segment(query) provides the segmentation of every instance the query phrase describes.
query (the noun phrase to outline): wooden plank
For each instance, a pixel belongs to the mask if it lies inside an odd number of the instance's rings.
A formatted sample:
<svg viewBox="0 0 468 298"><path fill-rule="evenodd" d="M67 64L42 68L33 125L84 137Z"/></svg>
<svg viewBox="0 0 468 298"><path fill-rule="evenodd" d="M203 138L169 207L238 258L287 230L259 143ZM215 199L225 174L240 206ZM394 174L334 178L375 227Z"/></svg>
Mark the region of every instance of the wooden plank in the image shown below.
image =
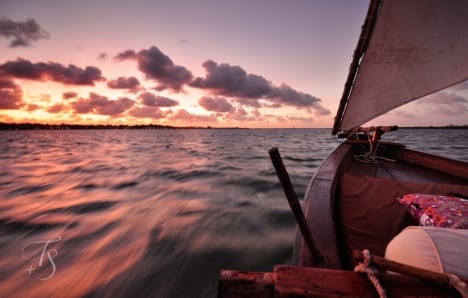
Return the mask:
<svg viewBox="0 0 468 298"><path fill-rule="evenodd" d="M275 266L274 270L275 284L275 294L277 298L286 297L317 297L344 296L351 295L365 297L373 297L376 293L369 281L364 277L357 273L346 271L327 269L323 269L299 267Z"/></svg>
<svg viewBox="0 0 468 298"><path fill-rule="evenodd" d="M227 298L250 297L270 298L301 297L378 297L377 292L365 274L348 271L318 268L286 266L275 266L274 272L245 272L226 270L221 270L218 291L218 297ZM455 290L439 286L406 276L395 274L380 274L378 277L388 297L461 297Z"/></svg>
<svg viewBox="0 0 468 298"><path fill-rule="evenodd" d="M275 266L274 271L275 293L275 297L279 298L288 297L334 297L338 296L347 297L379 297L372 284L367 278L365 274L347 271L329 269L282 266ZM459 295L453 290L422 282L416 279L394 274L382 274L378 277L389 297L458 297Z"/></svg>
<svg viewBox="0 0 468 298"><path fill-rule="evenodd" d="M408 149L402 149L400 150L395 150L392 154L392 158L409 163L415 164L420 166L438 171L449 175L458 177L463 179L468 180L468 163L447 158L430 154L412 150Z"/></svg>
<svg viewBox="0 0 468 298"><path fill-rule="evenodd" d="M218 285L218 297L221 298L255 297L264 298L274 298L274 282L273 273L269 272L245 272L229 270L221 270Z"/></svg>

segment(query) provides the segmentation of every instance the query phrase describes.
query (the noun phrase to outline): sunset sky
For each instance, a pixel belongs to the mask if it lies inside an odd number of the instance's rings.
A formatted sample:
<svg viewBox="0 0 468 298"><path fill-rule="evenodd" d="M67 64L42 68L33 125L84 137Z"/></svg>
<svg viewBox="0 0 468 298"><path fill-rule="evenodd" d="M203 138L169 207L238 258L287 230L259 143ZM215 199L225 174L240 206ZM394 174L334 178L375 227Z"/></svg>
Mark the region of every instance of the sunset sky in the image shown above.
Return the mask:
<svg viewBox="0 0 468 298"><path fill-rule="evenodd" d="M335 0L235 0L168 1L146 0L123 1L1 0L0 5L0 122L80 123L95 124L156 124L180 126L247 127L331 127L353 53L367 9L368 0L339 1ZM380 125L427 125L468 124L468 86L466 82L395 110L378 120Z"/></svg>

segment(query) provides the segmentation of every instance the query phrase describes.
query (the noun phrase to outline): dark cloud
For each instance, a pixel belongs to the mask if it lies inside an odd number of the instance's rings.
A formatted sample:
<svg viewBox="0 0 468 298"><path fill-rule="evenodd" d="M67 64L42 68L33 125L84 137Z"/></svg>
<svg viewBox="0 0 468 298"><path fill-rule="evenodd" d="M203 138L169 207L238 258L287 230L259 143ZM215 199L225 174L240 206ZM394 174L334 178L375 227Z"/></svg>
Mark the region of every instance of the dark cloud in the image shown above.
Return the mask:
<svg viewBox="0 0 468 298"><path fill-rule="evenodd" d="M77 97L77 93L75 92L65 92L62 94L62 98L66 100L70 99L75 98Z"/></svg>
<svg viewBox="0 0 468 298"><path fill-rule="evenodd" d="M270 94L265 96L279 106L283 105L283 104L292 106L305 108L313 110L317 116L324 116L330 114L330 111L324 108L320 104L320 99L311 95L301 92L295 90L289 86L285 84L281 84L279 87L275 87Z"/></svg>
<svg viewBox="0 0 468 298"><path fill-rule="evenodd" d="M225 113L226 112L234 112L235 108L224 98L218 97L214 98L208 97L203 97L199 99L199 105L209 111Z"/></svg>
<svg viewBox="0 0 468 298"><path fill-rule="evenodd" d="M22 91L20 87L11 79L7 76L3 75L0 71L0 109L18 109L24 105L22 98Z"/></svg>
<svg viewBox="0 0 468 298"><path fill-rule="evenodd" d="M117 79L108 81L107 84L108 87L114 89L123 89L136 90L140 85L140 83L137 78L133 77L127 77L129 78L123 77L118 77Z"/></svg>
<svg viewBox="0 0 468 298"><path fill-rule="evenodd" d="M175 65L171 59L157 48L153 46L148 49L144 49L137 52L130 50L120 53L115 58L120 61L127 59L136 59L137 61L139 70L143 72L146 76L146 78L154 80L158 82L156 89L160 91L167 89L178 92L182 90L183 86L191 81L193 77L190 71L182 66Z"/></svg>
<svg viewBox="0 0 468 298"><path fill-rule="evenodd" d="M147 92L140 94L139 97L142 100L141 103L147 106L158 107L171 107L176 106L180 103L179 102L169 98L161 96L156 96L150 92Z"/></svg>
<svg viewBox="0 0 468 298"><path fill-rule="evenodd" d="M210 90L214 94L232 97L251 98L260 98L271 93L272 91L272 84L262 77L254 74L249 74L239 66L233 66L224 63L219 65L210 59L202 64L208 73L205 78L197 77L190 85L197 88Z"/></svg>
<svg viewBox="0 0 468 298"><path fill-rule="evenodd" d="M35 111L36 110L40 108L40 106L36 104L29 104L26 106L26 110L29 112Z"/></svg>
<svg viewBox="0 0 468 298"><path fill-rule="evenodd" d="M92 113L93 111L93 106L90 101L89 99L85 99L81 98L76 101L71 103L71 106L74 111L79 114L83 114Z"/></svg>
<svg viewBox="0 0 468 298"><path fill-rule="evenodd" d="M63 84L80 85L91 85L93 86L96 81L100 81L104 79L101 75L100 69L92 66L88 66L84 69L73 65L66 67L58 63L51 62L45 63L40 62L38 63L33 63L27 60L19 58L15 61L10 61L0 65L0 70L11 77L34 80L50 80L63 83Z"/></svg>
<svg viewBox="0 0 468 298"><path fill-rule="evenodd" d="M8 38L13 38L9 46L12 47L29 46L33 42L43 39L49 38L49 33L43 30L40 26L35 20L29 19L24 22L16 22L9 19L3 16L0 20L0 36Z"/></svg>
<svg viewBox="0 0 468 298"><path fill-rule="evenodd" d="M463 115L467 113L468 113L468 107L465 105L459 104L456 104L452 105L442 105L433 107L430 116L437 115L445 115L454 117L455 116Z"/></svg>
<svg viewBox="0 0 468 298"><path fill-rule="evenodd" d="M444 115L451 115L453 116L458 115L462 115L468 112L468 99L464 98L464 97L452 92L441 91L430 95L423 98L416 103L430 105L431 114Z"/></svg>
<svg viewBox="0 0 468 298"><path fill-rule="evenodd" d="M114 100L110 100L106 97L91 92L88 98L81 98L76 101L71 103L71 106L75 112L81 114L92 113L96 114L114 116L123 113L134 105L134 101L130 99L125 97Z"/></svg>
<svg viewBox="0 0 468 298"><path fill-rule="evenodd" d="M115 58L117 61L121 61L129 59L136 59L136 55L135 51L131 50L127 50L123 52L116 55Z"/></svg>
<svg viewBox="0 0 468 298"><path fill-rule="evenodd" d="M144 118L161 119L165 117L168 113L169 112L163 112L157 107L146 106L144 107L136 107L129 111L128 115L138 118Z"/></svg>
<svg viewBox="0 0 468 298"><path fill-rule="evenodd" d="M46 109L47 112L52 113L59 113L67 110L67 107L65 105L58 103Z"/></svg>
<svg viewBox="0 0 468 298"><path fill-rule="evenodd" d="M103 61L107 59L108 55L107 53L103 52L104 53L100 53L97 57L97 59Z"/></svg>
<svg viewBox="0 0 468 298"><path fill-rule="evenodd" d="M450 88L451 91L461 91L468 90L468 80L466 80L464 81L459 83L451 87Z"/></svg>
<svg viewBox="0 0 468 298"><path fill-rule="evenodd" d="M279 86L275 86L264 78L258 75L248 73L240 67L227 64L218 64L211 59L202 64L207 73L205 78L196 77L189 85L193 87L207 90L212 94L235 98L236 102L248 106L258 108L262 106L279 108L284 105L294 106L298 108L304 108L309 110L320 116L327 115L331 112L324 108L320 104L320 99L311 95L297 91L284 83Z"/></svg>
<svg viewBox="0 0 468 298"><path fill-rule="evenodd" d="M233 112L224 114L223 117L225 120L230 121L245 122L254 120L258 119L253 116L254 115L249 115L242 106L238 106Z"/></svg>
<svg viewBox="0 0 468 298"><path fill-rule="evenodd" d="M254 98L236 98L234 100L243 106L247 106L255 108L259 108L262 106L259 101L258 99Z"/></svg>
<svg viewBox="0 0 468 298"><path fill-rule="evenodd" d="M430 95L425 97L418 101L416 102L421 104L442 105L463 104L468 104L468 100L462 96L459 95L455 93L442 91Z"/></svg>

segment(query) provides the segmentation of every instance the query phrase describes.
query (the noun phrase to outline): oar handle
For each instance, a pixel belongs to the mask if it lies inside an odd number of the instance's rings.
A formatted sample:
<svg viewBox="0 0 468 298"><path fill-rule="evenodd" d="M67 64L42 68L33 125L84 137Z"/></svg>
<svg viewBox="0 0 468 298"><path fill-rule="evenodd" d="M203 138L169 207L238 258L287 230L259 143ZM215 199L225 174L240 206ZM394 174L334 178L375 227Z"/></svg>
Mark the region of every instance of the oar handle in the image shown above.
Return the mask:
<svg viewBox="0 0 468 298"><path fill-rule="evenodd" d="M278 177L282 186L290 207L293 213L302 235L310 251L314 265L318 265L323 262L323 257L320 253L315 244L313 237L306 220L301 206L299 202L298 197L293 187L288 173L284 165L279 152L278 148L275 147L269 150L269 154L275 169Z"/></svg>
<svg viewBox="0 0 468 298"><path fill-rule="evenodd" d="M431 271L424 269L400 263L387 259L377 256L371 256L370 263L376 267L382 270L386 270L398 273L417 278L427 281L440 285L450 287L450 281L446 274ZM362 252L357 250L353 250L352 254L354 261L362 261L364 257Z"/></svg>

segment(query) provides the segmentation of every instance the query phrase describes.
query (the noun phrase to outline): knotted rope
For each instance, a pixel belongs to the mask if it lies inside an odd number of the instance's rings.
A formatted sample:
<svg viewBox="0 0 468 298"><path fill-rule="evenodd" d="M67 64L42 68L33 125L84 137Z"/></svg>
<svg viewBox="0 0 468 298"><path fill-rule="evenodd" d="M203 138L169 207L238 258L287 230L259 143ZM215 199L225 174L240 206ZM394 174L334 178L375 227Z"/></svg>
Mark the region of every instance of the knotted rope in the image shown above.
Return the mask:
<svg viewBox="0 0 468 298"><path fill-rule="evenodd" d="M468 288L465 282L464 282L457 276L452 274L446 273L445 274L448 278L450 282L450 286L451 286L457 290L461 295L464 298L468 298Z"/></svg>
<svg viewBox="0 0 468 298"><path fill-rule="evenodd" d="M362 251L364 258L363 262L359 262L355 267L353 271L358 272L366 273L368 278L372 283L378 293L380 298L386 298L386 293L375 274L373 270L369 267L370 263L371 257L369 250L366 249Z"/></svg>

